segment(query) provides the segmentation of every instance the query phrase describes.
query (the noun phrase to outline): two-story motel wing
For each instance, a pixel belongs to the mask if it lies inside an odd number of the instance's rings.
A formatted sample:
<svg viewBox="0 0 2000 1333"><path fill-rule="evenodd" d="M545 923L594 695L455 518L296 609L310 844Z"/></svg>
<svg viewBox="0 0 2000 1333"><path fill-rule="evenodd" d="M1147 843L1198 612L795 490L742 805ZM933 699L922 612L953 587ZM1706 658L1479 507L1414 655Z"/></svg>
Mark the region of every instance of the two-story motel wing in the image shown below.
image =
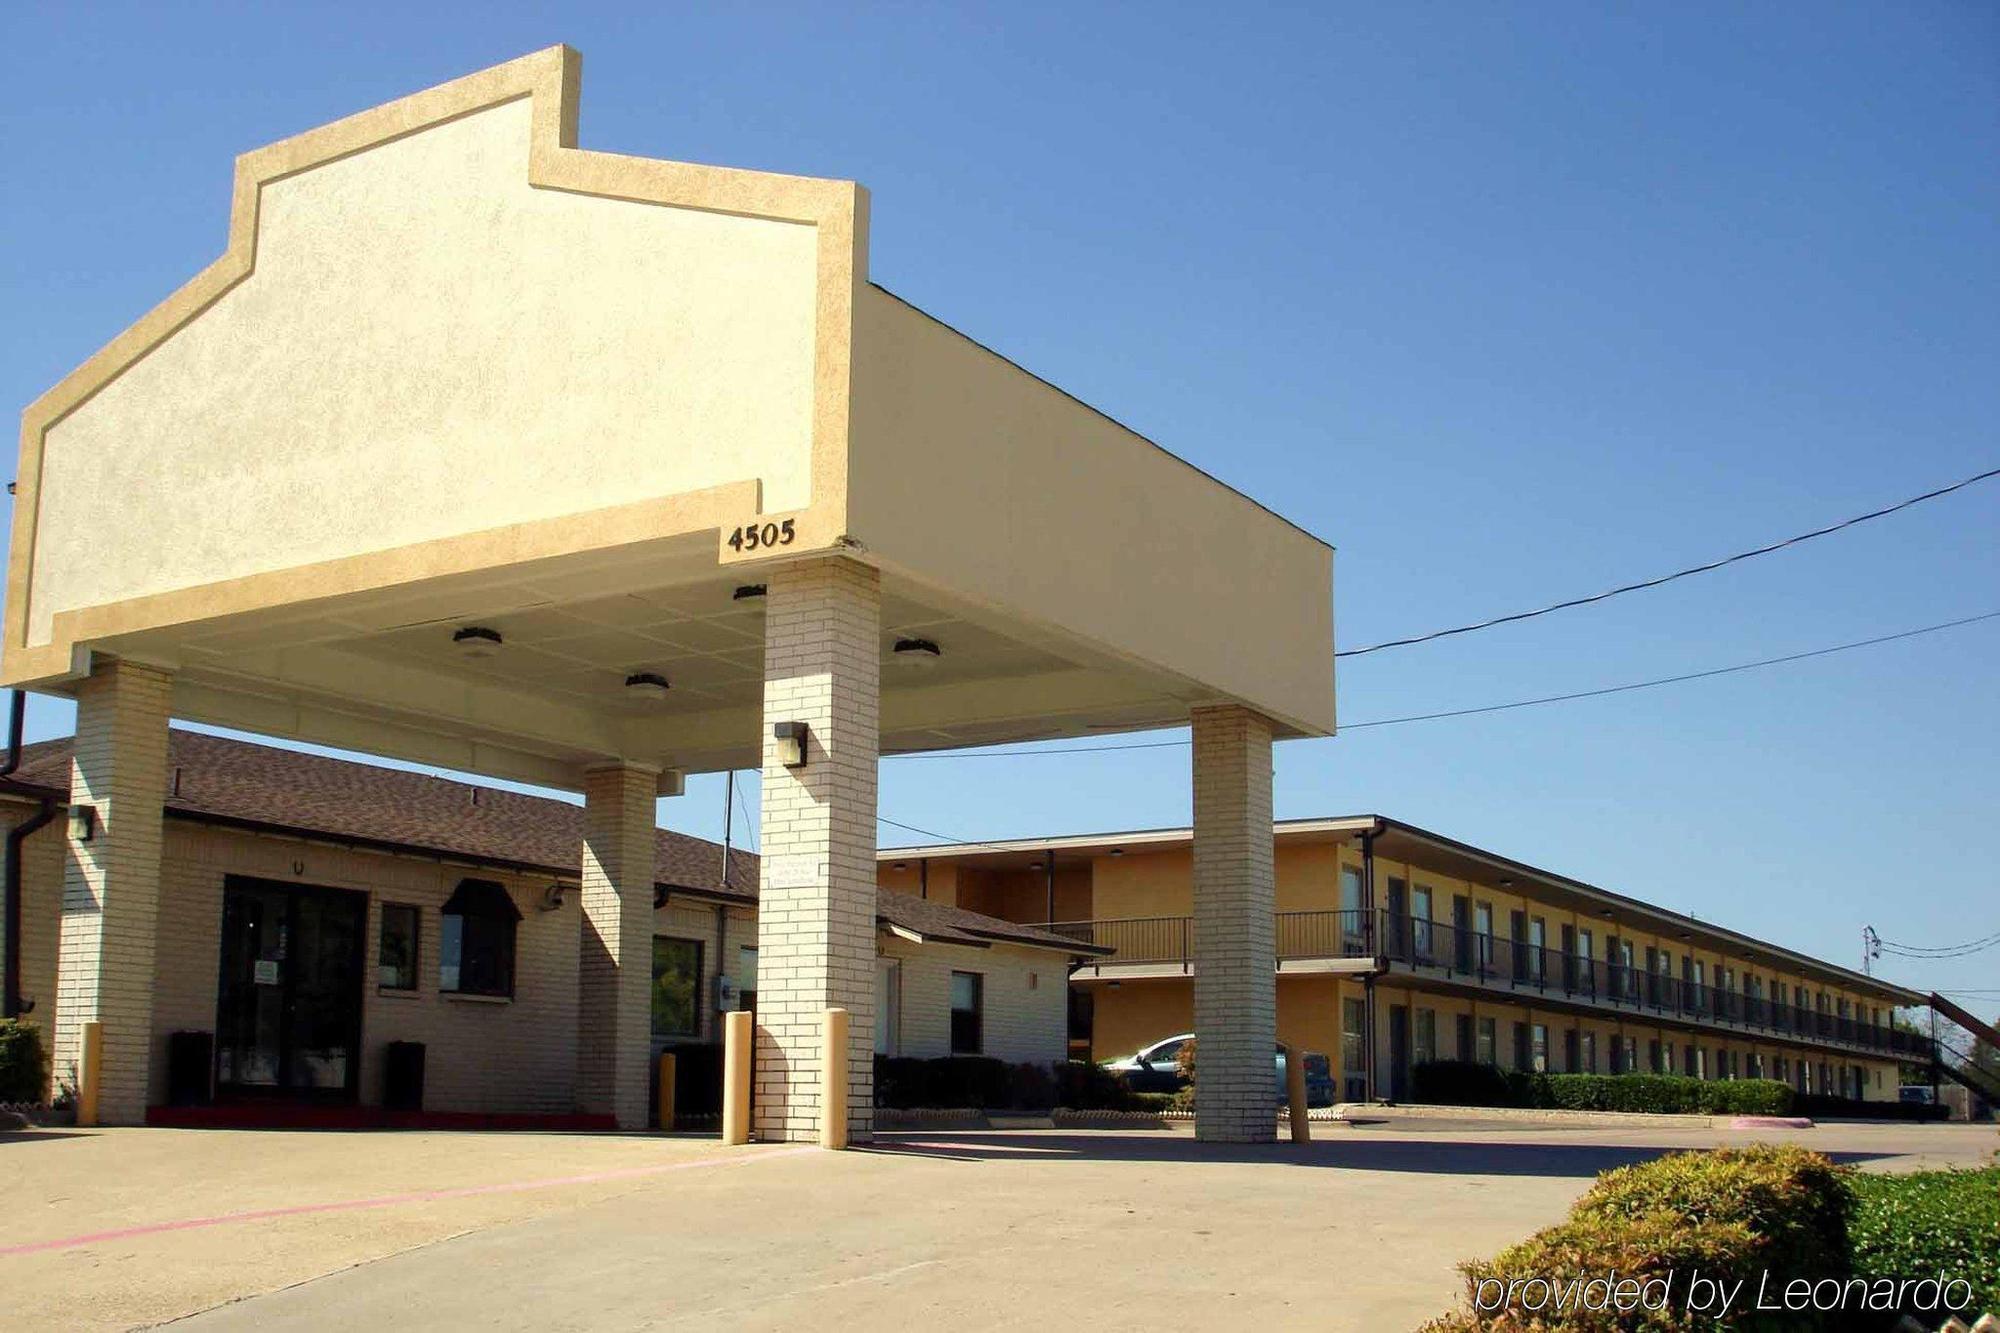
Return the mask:
<svg viewBox="0 0 2000 1333"><path fill-rule="evenodd" d="M1778 1079L1805 1091L1894 1100L1900 1058L1929 1060L1929 1043L1892 1025L1895 1008L1929 1003L1926 995L1379 815L1277 822L1274 929L1279 1038L1332 1056L1347 1099L1406 1097L1416 1063L1452 1058L1559 1072L1657 1072ZM882 886L1048 929L1116 950L1072 973L1072 1052L1106 1060L1193 1027L1192 979L1197 970L1191 909L1191 831L1182 828L881 851Z"/></svg>

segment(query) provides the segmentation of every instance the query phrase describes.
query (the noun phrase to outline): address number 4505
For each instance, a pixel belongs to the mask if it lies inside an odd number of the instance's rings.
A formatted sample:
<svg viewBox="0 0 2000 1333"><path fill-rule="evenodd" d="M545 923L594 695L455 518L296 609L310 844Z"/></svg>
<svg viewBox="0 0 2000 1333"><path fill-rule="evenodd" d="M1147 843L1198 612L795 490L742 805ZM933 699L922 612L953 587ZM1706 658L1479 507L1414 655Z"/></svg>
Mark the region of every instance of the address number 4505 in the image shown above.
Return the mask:
<svg viewBox="0 0 2000 1333"><path fill-rule="evenodd" d="M727 543L734 551L747 552L769 547L779 547L791 544L796 536L795 519L786 519L781 522L767 522L760 525L753 524L740 526L734 529Z"/></svg>

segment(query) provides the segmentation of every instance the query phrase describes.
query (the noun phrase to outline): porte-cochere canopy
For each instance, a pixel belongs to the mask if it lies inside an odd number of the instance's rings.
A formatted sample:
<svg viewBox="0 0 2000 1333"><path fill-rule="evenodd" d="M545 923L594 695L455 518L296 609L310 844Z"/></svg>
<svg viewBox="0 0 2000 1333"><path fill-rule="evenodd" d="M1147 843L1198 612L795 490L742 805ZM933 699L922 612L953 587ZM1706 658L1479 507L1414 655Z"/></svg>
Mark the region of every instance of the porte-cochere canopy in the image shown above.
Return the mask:
<svg viewBox="0 0 2000 1333"><path fill-rule="evenodd" d="M867 280L868 195L859 185L604 154L575 147L579 57L558 46L247 154L239 159L226 253L25 412L4 633L6 683L64 692L102 654L170 667L175 716L564 787L607 755L688 771L756 763L763 668L762 584L773 562L838 550L881 571L882 749L924 749L1176 724L1202 703L1240 703L1294 736L1334 729L1330 547Z"/></svg>

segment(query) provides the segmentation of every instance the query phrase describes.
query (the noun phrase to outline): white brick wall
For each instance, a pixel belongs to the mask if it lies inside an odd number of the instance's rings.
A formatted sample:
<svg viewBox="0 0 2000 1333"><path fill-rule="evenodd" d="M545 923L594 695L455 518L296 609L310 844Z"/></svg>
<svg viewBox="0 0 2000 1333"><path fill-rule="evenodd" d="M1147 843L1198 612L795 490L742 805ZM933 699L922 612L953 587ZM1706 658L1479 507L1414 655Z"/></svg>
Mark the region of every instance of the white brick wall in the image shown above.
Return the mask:
<svg viewBox="0 0 2000 1333"><path fill-rule="evenodd" d="M939 944L918 945L895 937L881 942L881 955L899 959L901 997L897 1055L931 1059L950 1055L950 974L954 971L978 972L983 978L983 1054L1010 1062L1054 1063L1067 1057L1067 970L1060 954L996 945L986 950Z"/></svg>
<svg viewBox="0 0 2000 1333"><path fill-rule="evenodd" d="M1196 1032L1200 1043L1196 1097L1197 1137L1229 1142L1261 1142L1276 1138L1271 1110L1271 1063L1276 1034L1271 728L1266 720L1238 706L1193 709L1193 874Z"/></svg>
<svg viewBox="0 0 2000 1333"><path fill-rule="evenodd" d="M880 592L877 572L848 559L822 558L775 569L767 583L761 822L760 950L754 1110L755 1133L766 1141L809 1140L817 1136L823 1012L841 1006L850 1013L849 1081L850 1139L863 1142L872 1134L877 770L879 727ZM772 734L774 723L804 721L811 730L808 763L797 770L780 764Z"/></svg>
<svg viewBox="0 0 2000 1333"><path fill-rule="evenodd" d="M77 691L77 731L72 772L72 803L95 808L96 828L89 842L71 842L65 868L53 1056L58 1079L72 1078L80 1057L83 1025L95 1019L103 1025L103 1064L98 1112L103 1124L136 1123L143 1118L151 1053L155 932L160 890L161 810L164 795L170 675L154 668L116 660L99 664Z"/></svg>

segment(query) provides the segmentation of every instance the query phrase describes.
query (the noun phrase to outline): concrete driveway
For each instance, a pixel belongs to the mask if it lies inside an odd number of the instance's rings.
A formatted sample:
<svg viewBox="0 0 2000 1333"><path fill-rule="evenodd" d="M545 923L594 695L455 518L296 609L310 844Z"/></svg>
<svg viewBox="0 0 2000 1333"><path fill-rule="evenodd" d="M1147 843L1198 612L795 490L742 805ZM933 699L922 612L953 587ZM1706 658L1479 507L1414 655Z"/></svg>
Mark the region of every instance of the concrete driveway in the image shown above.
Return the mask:
<svg viewBox="0 0 2000 1333"><path fill-rule="evenodd" d="M986 1328L1039 1327L1078 1319L1387 1330L1410 1327L1453 1302L1457 1260L1489 1252L1558 1217L1597 1171L1680 1147L1793 1138L1875 1170L1985 1161L1998 1142L1991 1127L1858 1125L1801 1131L1585 1130L1434 1121L1318 1127L1320 1142L1237 1151L1196 1144L1185 1131L922 1133L888 1135L871 1151L841 1154L655 1136L273 1133L142 1130L14 1135L0 1146L0 1179L12 1233L0 1248L0 1326L111 1328L189 1317L192 1327L794 1328L940 1321Z"/></svg>

